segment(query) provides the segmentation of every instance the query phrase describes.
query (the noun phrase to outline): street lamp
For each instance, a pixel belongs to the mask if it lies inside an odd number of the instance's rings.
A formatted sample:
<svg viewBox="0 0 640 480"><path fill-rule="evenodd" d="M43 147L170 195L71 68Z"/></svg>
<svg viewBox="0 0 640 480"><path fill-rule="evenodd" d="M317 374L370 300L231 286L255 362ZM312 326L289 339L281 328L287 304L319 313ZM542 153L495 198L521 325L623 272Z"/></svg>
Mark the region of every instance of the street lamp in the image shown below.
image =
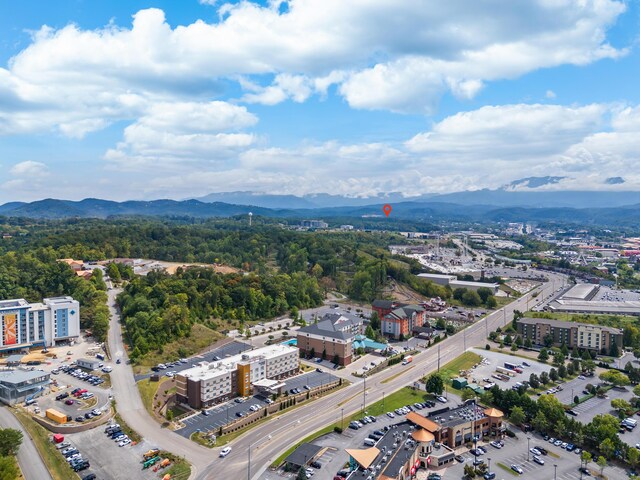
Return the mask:
<svg viewBox="0 0 640 480"><path fill-rule="evenodd" d="M341 429L344 430L344 408L341 408Z"/></svg>
<svg viewBox="0 0 640 480"><path fill-rule="evenodd" d="M253 446L255 443L254 444L250 444L248 448L248 466L247 479L250 480L251 478L251 450Z"/></svg>
<svg viewBox="0 0 640 480"><path fill-rule="evenodd" d="M382 395L382 408L383 412L385 410L384 405L384 399L385 393L383 390Z"/></svg>
<svg viewBox="0 0 640 480"><path fill-rule="evenodd" d="M530 459L530 452L529 448L530 444L530 438L531 437L527 436L527 460L529 463Z"/></svg>
<svg viewBox="0 0 640 480"><path fill-rule="evenodd" d="M364 382L363 385L363 414L366 407L366 375L367 374L363 375Z"/></svg>
<svg viewBox="0 0 640 480"><path fill-rule="evenodd" d="M492 472L491 471L490 464L491 466L491 458L489 457L487 458L488 462L488 473Z"/></svg>
<svg viewBox="0 0 640 480"><path fill-rule="evenodd" d="M557 464L554 464L554 480L556 480L557 476L556 477L557 469Z"/></svg>

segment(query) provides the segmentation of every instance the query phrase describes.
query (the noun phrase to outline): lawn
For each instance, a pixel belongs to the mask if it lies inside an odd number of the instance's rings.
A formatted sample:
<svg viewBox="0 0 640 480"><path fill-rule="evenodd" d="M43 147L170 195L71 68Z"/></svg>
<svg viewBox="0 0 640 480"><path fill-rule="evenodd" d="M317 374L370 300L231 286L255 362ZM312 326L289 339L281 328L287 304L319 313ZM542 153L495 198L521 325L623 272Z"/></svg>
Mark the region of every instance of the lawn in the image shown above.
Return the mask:
<svg viewBox="0 0 640 480"><path fill-rule="evenodd" d="M148 412L153 416L153 399L157 391L160 382L155 382L149 379L145 379L136 383L140 392L143 403Z"/></svg>
<svg viewBox="0 0 640 480"><path fill-rule="evenodd" d="M460 371L469 369L482 361L481 356L473 352L468 351L458 357L445 365L440 369L440 373L443 377L446 385L452 379L460 376Z"/></svg>
<svg viewBox="0 0 640 480"><path fill-rule="evenodd" d="M67 480L71 478L78 478L76 474L70 469L64 458L55 447L49 437L50 432L23 413L18 411L14 411L16 416L34 442L34 443L48 470L54 480Z"/></svg>
<svg viewBox="0 0 640 480"><path fill-rule="evenodd" d="M572 314L562 313L540 312L532 312L527 312L527 317L538 318L545 318L563 321L579 322L591 324L596 324L620 328L624 328L625 324L636 324L637 317L618 315L596 314Z"/></svg>
<svg viewBox="0 0 640 480"><path fill-rule="evenodd" d="M141 436L130 427L128 425L119 414L116 414L114 418L119 425L123 432L130 438L132 442L138 443L142 440Z"/></svg>
<svg viewBox="0 0 640 480"><path fill-rule="evenodd" d="M159 454L164 458L169 458L172 462L171 466L168 469L159 471L159 477L162 478L169 473L171 480L186 480L190 477L191 473L191 466L185 459L164 451Z"/></svg>

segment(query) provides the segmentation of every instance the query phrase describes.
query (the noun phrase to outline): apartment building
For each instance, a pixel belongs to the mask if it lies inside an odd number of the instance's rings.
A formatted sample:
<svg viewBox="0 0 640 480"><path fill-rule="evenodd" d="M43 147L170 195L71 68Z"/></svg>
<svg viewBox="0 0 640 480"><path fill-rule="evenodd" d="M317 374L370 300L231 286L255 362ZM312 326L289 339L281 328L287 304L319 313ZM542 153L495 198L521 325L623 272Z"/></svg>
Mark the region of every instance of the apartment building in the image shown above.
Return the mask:
<svg viewBox="0 0 640 480"><path fill-rule="evenodd" d="M412 335L414 328L424 326L427 318L425 308L418 305L406 305L395 309L384 316L381 321L381 330L384 335L398 339L402 337L408 337Z"/></svg>
<svg viewBox="0 0 640 480"><path fill-rule="evenodd" d="M209 362L201 362L194 367L183 371L176 375L176 395L179 402L186 403L193 408L206 407L232 398L236 396L248 396L253 394L253 384L263 379L279 380L298 373L299 367L299 352L297 348L280 344L265 347L242 353L219 361Z"/></svg>
<svg viewBox="0 0 640 480"><path fill-rule="evenodd" d="M79 303L70 296L63 297L45 298L42 303L30 303L23 299L0 300L0 325L2 329L0 337L0 351L4 352L37 346L53 346L57 343L77 338L80 333L80 312Z"/></svg>
<svg viewBox="0 0 640 480"><path fill-rule="evenodd" d="M575 348L593 350L599 353L601 352L610 353L612 344L616 345L618 351L622 351L623 345L623 331L616 328L594 324L589 324L539 318L521 318L517 324L517 332L525 339L529 338L534 345L544 345L547 337L552 338L552 346L560 346L565 343L569 349Z"/></svg>

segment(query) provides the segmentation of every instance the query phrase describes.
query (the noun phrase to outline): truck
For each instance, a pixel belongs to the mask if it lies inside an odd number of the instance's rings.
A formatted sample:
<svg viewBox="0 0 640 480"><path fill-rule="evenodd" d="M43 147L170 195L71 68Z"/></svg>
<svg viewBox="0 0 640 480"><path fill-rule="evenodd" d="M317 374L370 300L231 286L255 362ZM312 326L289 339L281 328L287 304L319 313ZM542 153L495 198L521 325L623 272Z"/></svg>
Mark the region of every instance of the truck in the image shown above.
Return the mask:
<svg viewBox="0 0 640 480"><path fill-rule="evenodd" d="M412 362L413 358L410 354L409 356L405 357L402 362L402 365L406 365Z"/></svg>
<svg viewBox="0 0 640 480"><path fill-rule="evenodd" d="M60 412L54 409L49 408L45 412L45 416L50 419L58 423L63 424L67 423L67 419L68 419L67 415Z"/></svg>
<svg viewBox="0 0 640 480"><path fill-rule="evenodd" d="M103 354L96 354L96 358L100 360L104 361L105 358Z"/></svg>

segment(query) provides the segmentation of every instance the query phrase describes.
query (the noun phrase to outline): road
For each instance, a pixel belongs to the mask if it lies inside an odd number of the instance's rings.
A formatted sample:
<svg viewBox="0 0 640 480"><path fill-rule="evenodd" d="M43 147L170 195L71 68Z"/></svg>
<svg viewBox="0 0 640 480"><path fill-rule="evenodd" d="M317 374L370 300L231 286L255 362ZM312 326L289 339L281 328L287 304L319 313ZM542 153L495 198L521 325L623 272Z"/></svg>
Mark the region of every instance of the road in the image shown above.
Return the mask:
<svg viewBox="0 0 640 480"><path fill-rule="evenodd" d="M19 465L26 480L47 480L52 478L47 469L29 434L24 429L20 423L13 415L8 408L9 407L0 407L0 425L5 428L12 428L22 431L23 435L23 440L17 455Z"/></svg>
<svg viewBox="0 0 640 480"><path fill-rule="evenodd" d="M133 370L127 361L129 357L124 347L119 313L116 307L115 298L121 289L113 289L108 291L108 304L111 316L108 337L109 348L112 358L121 358L123 363L114 365L111 374L111 378L113 394L117 402L117 410L127 424L148 441L162 449L184 457L193 465L192 478L196 475L198 471L210 463L213 454L210 450L174 433L162 428L149 414L144 407L137 387L134 380Z"/></svg>
<svg viewBox="0 0 640 480"><path fill-rule="evenodd" d="M343 411L345 416L361 411L363 395L363 382L358 382L332 395L296 409L251 430L250 434L239 438L232 444L232 451L225 459L216 459L198 476L198 480L212 480L222 478L236 478L240 475L246 475L250 480L256 478L284 451L291 445L328 424L337 421ZM550 281L535 289L503 308L491 314L459 333L446 339L415 358L409 366L395 365L367 380L366 387L366 402L371 403L382 399L383 394L387 395L400 389L459 356L464 349L484 344L488 332L513 320L513 310L525 311L528 302L532 305L536 303L540 297L547 297L553 293L554 286L564 282L563 277L555 274L548 274ZM251 473L248 472L249 451L251 456ZM535 300L529 300L535 292L539 293ZM406 371L394 378L396 374L402 370Z"/></svg>
<svg viewBox="0 0 640 480"><path fill-rule="evenodd" d="M135 383L132 368L126 363L127 357L123 344L118 312L115 307L115 297L120 290L114 289L109 291L109 307L111 311L109 341L112 357L122 357L123 363L115 367L111 375L114 395L118 403L118 411L127 423L142 436L160 448L185 457L193 466L192 478L207 480L245 476L250 479L257 478L279 454L301 439L323 427L338 420L341 414L350 415L361 410L363 396L366 392L366 402L371 403L382 399L383 394L389 394L400 389L459 356L467 348L484 344L488 332L512 320L514 310L526 311L528 301L532 307L539 299L553 294L554 286L564 282L562 275L547 273L549 281L503 308L491 314L459 333L448 338L416 357L410 366L395 365L367 380L365 392L361 381L330 395L286 413L252 429L248 435L244 435L233 442L231 453L223 459L217 457L218 449L210 450L162 428L145 410ZM538 298L530 300L534 292L539 292ZM251 473L247 472L251 455Z"/></svg>

